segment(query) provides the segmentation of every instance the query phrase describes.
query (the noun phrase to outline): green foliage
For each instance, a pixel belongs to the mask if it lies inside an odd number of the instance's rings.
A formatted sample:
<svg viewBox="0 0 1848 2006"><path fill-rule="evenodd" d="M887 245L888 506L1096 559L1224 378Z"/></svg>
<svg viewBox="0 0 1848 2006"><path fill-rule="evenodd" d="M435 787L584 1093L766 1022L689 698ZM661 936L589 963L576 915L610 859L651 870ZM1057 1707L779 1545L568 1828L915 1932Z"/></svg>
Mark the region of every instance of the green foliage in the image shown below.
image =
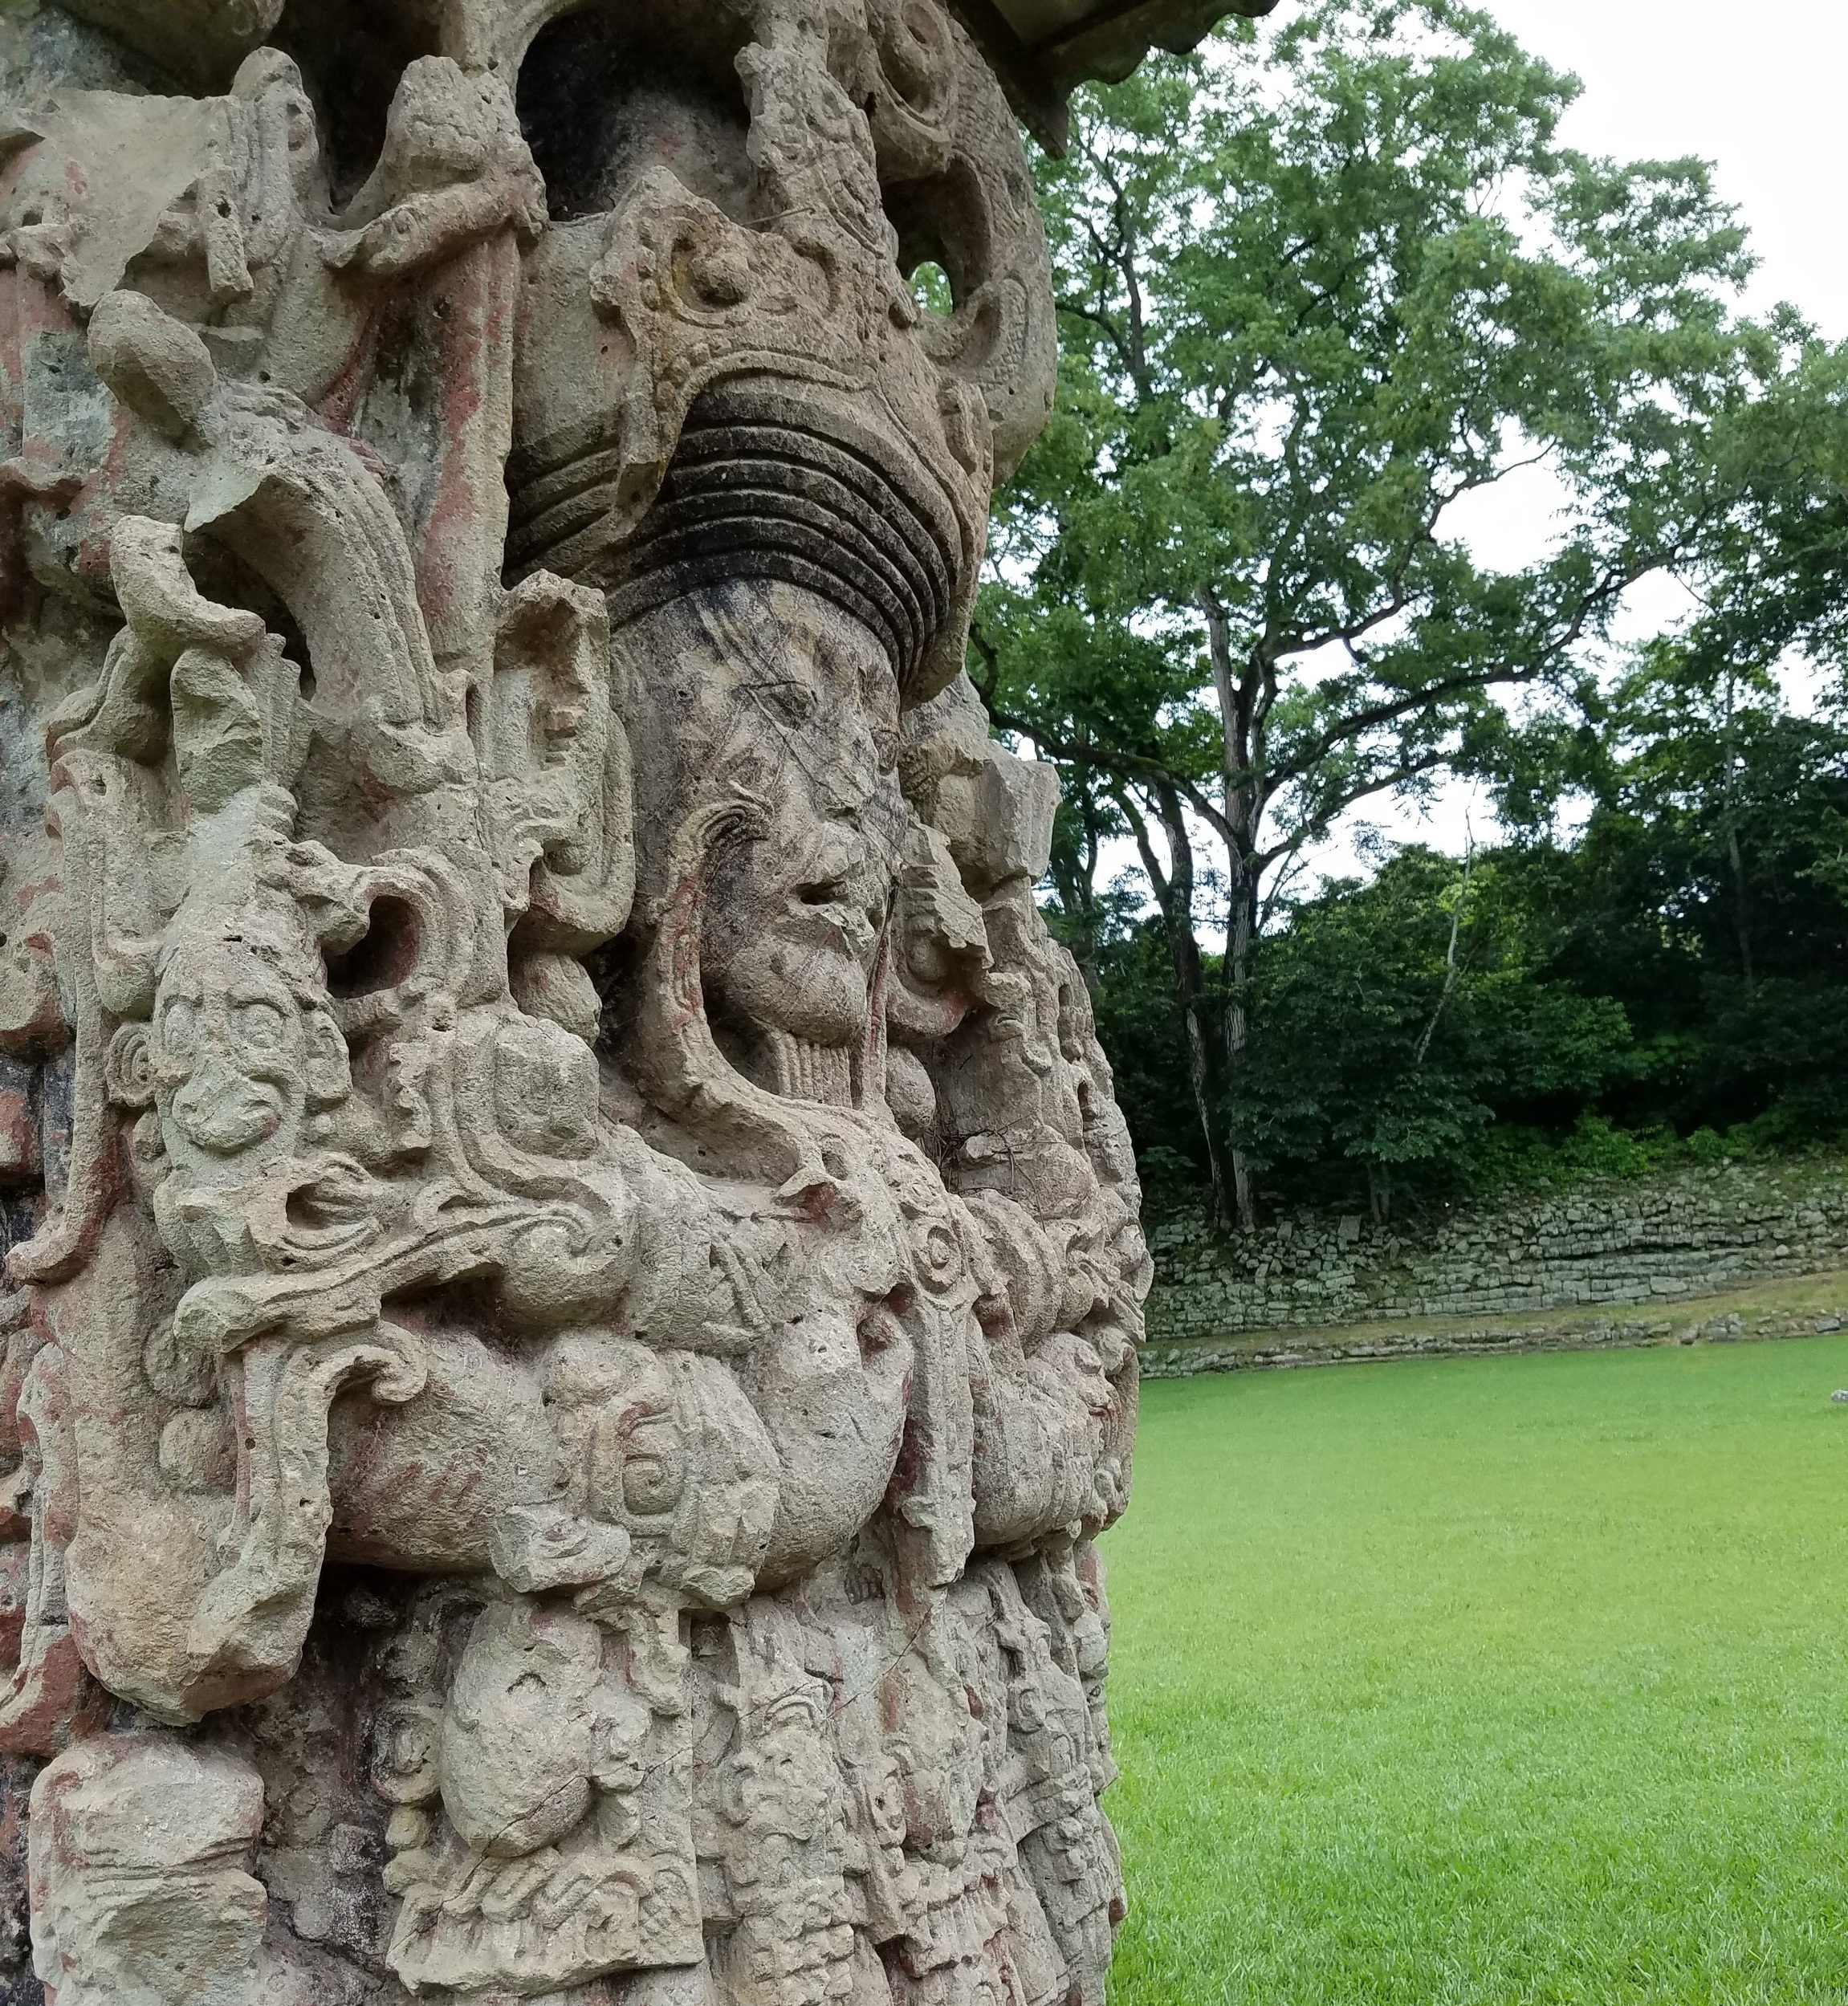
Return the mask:
<svg viewBox="0 0 1848 2006"><path fill-rule="evenodd" d="M1250 1374L1148 1386L1141 1415L1135 1509L1105 1540L1113 1614L1110 1722L1123 1780L1106 1801L1123 1843L1130 1902L1109 1996L1121 2006L1822 2006L1848 1992L1840 1864L1848 1777L1847 1532L1838 1506L1848 1417L1827 1395L1848 1381L1848 1338Z"/></svg>
<svg viewBox="0 0 1848 2006"><path fill-rule="evenodd" d="M1789 1143L1833 1135L1848 1125L1848 721L1830 690L1813 715L1793 714L1762 672L1748 679L1702 655L1698 633L1691 641L1652 645L1598 714L1565 776L1591 803L1583 835L1570 846L1533 840L1509 854L1548 970L1581 991L1621 1003L1636 1034L1638 1063L1630 1080L1608 1098L1609 1111L1630 1125L1753 1132Z"/></svg>
<svg viewBox="0 0 1848 2006"><path fill-rule="evenodd" d="M1633 1180L1670 1166L1682 1156L1682 1146L1671 1131L1660 1129L1640 1134L1618 1126L1607 1116L1585 1110L1569 1129L1560 1131L1513 1121L1496 1124L1482 1137L1475 1166L1478 1184L1490 1190L1557 1188L1590 1179ZM1696 1162L1704 1159L1691 1137L1687 1151ZM1743 1147L1736 1154L1752 1154Z"/></svg>
<svg viewBox="0 0 1848 2006"><path fill-rule="evenodd" d="M1712 678L1727 670L1753 676L1794 649L1838 673L1848 657L1848 344L1830 347L1786 307L1747 336L1750 395L1733 397L1716 416L1708 446L1716 503L1704 528L1701 547L1702 612L1689 633L1685 653Z"/></svg>
<svg viewBox="0 0 1848 2006"><path fill-rule="evenodd" d="M933 261L926 261L911 273L910 283L919 305L926 311L946 319L954 310L954 294L948 275L941 265Z"/></svg>
<svg viewBox="0 0 1848 2006"><path fill-rule="evenodd" d="M1272 1202L1372 1203L1378 1212L1510 1185L1545 1186L1838 1141L1848 1129L1848 721L1831 702L1794 714L1766 679L1703 682L1685 648L1655 644L1599 707L1553 779L1567 774L1590 807L1581 832L1569 844L1531 833L1455 861L1414 847L1389 858L1368 882L1338 882L1281 909L1249 984L1252 1042L1239 1093L1215 1115L1239 1135ZM1162 930L1122 888L1101 900L1092 952L1101 1035L1121 1068L1124 1102L1160 1197L1206 1183Z"/></svg>
<svg viewBox="0 0 1848 2006"><path fill-rule="evenodd" d="M1724 304L1750 267L1743 237L1699 162L1616 165L1561 149L1557 128L1577 88L1474 10L1448 0L1316 0L1274 26L1232 29L1203 58L1157 59L1124 85L1081 94L1069 158L1042 165L1041 190L1063 309L1060 406L1003 509L971 664L998 722L1060 763L1067 792L1056 884L1082 946L1099 937L1093 886L1100 836L1130 832L1141 847L1168 943L1178 1026L1196 1028L1188 1085L1210 1175L1248 1211L1254 1129L1239 1125L1272 885L1280 869L1354 803L1462 767L1512 773L1527 749L1500 694L1516 686L1575 686L1628 584L1685 558L1731 503L1708 441L1715 422L1749 400L1754 349ZM1516 572L1479 566L1452 524L1453 505L1538 458L1557 472L1569 499L1552 551ZM1464 1135L1481 1097L1420 1067L1418 1105L1341 1117L1343 1146L1376 1163L1415 1159ZM1211 845L1230 912L1227 960L1209 987L1196 937L1197 842ZM1765 441L1740 420L1733 486L1765 471Z"/></svg>
<svg viewBox="0 0 1848 2006"><path fill-rule="evenodd" d="M1166 947L1158 922L1142 922L1111 930L1097 947L1093 1004L1099 1036L1111 1060L1117 1097L1131 1126L1145 1185L1152 1191L1176 1197L1204 1183L1207 1170L1199 1128L1194 1113L1183 1048L1183 1033Z"/></svg>
<svg viewBox="0 0 1848 2006"><path fill-rule="evenodd" d="M1629 1068L1630 1029L1621 1005L1549 979L1537 967L1527 914L1493 857L1460 865L1419 848L1396 856L1369 885L1337 884L1296 909L1264 958L1253 988L1258 1037L1237 1115L1252 1159L1268 1168L1301 1167L1346 1159L1366 1171L1377 1213L1387 1211L1394 1175L1443 1165L1451 1174L1477 1157L1484 1133L1500 1111L1582 1108Z"/></svg>

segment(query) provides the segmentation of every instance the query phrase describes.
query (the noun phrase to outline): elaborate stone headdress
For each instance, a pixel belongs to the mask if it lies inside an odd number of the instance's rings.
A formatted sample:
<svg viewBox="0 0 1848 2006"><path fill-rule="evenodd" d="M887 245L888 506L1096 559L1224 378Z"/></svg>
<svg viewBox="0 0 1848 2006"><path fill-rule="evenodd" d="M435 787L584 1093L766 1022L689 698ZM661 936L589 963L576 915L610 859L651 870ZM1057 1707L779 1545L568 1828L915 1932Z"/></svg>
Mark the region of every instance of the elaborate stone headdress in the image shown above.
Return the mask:
<svg viewBox="0 0 1848 2006"><path fill-rule="evenodd" d="M763 5L737 66L748 88L752 222L725 211L659 165L637 173L606 216L552 233L531 269L510 490L509 572L546 568L604 586L618 621L702 584L738 576L782 580L823 594L884 640L906 703L927 700L959 672L997 466L1011 468L1049 409L1055 355L1051 277L1019 140L995 80L946 21L912 52L930 73L901 106L884 55L868 50L863 102L833 75L817 21L794 3ZM941 256L954 279L958 304L947 318L921 309L902 273L920 254Z"/></svg>
<svg viewBox="0 0 1848 2006"><path fill-rule="evenodd" d="M772 376L751 376L718 385L692 408L661 492L631 540L612 552L605 576L613 621L627 621L692 588L723 579L780 580L814 591L858 620L884 641L905 695L929 694L944 681L943 637L960 633L977 546L954 489L909 441L854 422L851 409L805 386L800 394Z"/></svg>

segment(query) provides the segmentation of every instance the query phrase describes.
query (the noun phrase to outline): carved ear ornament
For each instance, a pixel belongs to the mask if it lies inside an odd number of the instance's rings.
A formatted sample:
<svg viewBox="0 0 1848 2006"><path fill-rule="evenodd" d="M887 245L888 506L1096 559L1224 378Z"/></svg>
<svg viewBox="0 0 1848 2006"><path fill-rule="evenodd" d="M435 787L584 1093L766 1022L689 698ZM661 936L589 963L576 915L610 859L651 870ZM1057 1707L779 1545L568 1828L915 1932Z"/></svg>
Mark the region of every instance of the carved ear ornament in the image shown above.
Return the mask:
<svg viewBox="0 0 1848 2006"><path fill-rule="evenodd" d="M105 1062L106 1080L110 1100L130 1111L143 1111L154 1105L155 1097L154 1069L148 1025L140 1022L121 1023L114 1035Z"/></svg>

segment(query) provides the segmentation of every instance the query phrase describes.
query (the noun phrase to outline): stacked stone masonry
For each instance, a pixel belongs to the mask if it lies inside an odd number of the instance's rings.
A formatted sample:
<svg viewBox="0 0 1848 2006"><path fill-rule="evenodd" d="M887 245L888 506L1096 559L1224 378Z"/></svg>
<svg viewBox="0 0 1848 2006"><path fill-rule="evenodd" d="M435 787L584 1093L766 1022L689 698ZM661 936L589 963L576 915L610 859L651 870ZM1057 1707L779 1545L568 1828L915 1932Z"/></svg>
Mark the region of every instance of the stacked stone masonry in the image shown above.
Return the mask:
<svg viewBox="0 0 1848 2006"><path fill-rule="evenodd" d="M1182 1212L1147 1222L1158 1277L1146 1308L1150 1377L1170 1368L1170 1352L1253 1333L1409 1319L1501 1317L1528 1312L1653 1304L1660 1308L1758 1279L1825 1272L1848 1259L1848 1163L1804 1159L1773 1165L1729 1164L1680 1170L1634 1182L1604 1182L1482 1210L1460 1208L1384 1231L1358 1215L1289 1217L1248 1239L1214 1235L1203 1215Z"/></svg>

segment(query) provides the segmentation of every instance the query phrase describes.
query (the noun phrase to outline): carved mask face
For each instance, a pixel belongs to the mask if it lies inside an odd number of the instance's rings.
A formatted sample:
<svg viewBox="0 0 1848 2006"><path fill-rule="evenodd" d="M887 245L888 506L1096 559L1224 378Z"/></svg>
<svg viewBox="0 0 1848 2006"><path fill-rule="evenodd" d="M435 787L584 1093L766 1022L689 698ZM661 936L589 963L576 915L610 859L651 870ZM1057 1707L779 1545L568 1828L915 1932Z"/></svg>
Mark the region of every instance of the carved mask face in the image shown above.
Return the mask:
<svg viewBox="0 0 1848 2006"><path fill-rule="evenodd" d="M300 1008L282 978L267 962L242 942L218 942L182 951L169 968L161 986L155 1019L157 1072L165 1125L193 1147L218 1158L241 1156L279 1137L287 1147L304 1112L307 1031Z"/></svg>
<svg viewBox="0 0 1848 2006"><path fill-rule="evenodd" d="M588 1159L595 1149L598 1076L594 1056L584 1042L553 1023L523 1018L503 1027L495 1044L493 1078L495 1112L501 1133L521 1149L534 1155Z"/></svg>
<svg viewBox="0 0 1848 2006"><path fill-rule="evenodd" d="M833 1830L843 1809L838 1771L816 1728L805 1716L774 1718L755 1732L748 1756L739 1760L734 1814L738 1823L757 1837L779 1837L800 1845L813 1842Z"/></svg>
<svg viewBox="0 0 1848 2006"><path fill-rule="evenodd" d="M727 846L709 877L702 973L708 1010L717 1023L743 1038L768 1030L820 1047L851 1047L865 1036L869 989L893 891L899 806L893 777L898 701L887 656L865 628L822 599L793 585L751 584L706 588L635 623L620 637L617 655L637 749L638 831L657 862L682 813L728 799L750 804L758 827L750 839Z"/></svg>

